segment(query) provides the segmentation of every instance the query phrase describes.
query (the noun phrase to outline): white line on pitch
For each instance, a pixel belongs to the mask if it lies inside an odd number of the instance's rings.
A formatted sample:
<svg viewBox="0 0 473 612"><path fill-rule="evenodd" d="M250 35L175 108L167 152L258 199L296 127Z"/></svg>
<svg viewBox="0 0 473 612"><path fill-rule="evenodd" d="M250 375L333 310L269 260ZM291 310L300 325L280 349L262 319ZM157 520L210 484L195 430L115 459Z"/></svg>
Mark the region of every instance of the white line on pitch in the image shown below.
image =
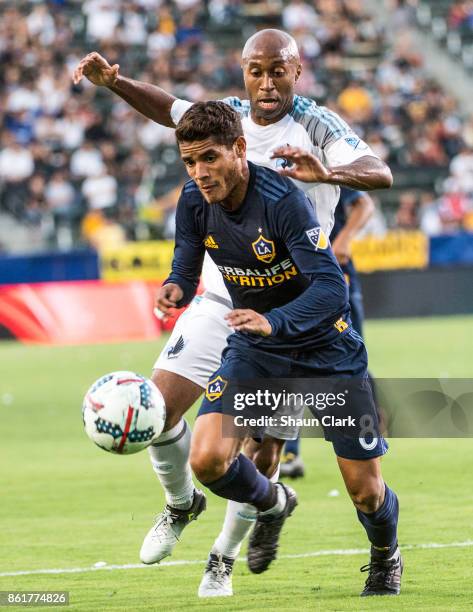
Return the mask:
<svg viewBox="0 0 473 612"><path fill-rule="evenodd" d="M136 569L146 569L155 568L157 565L131 564L125 564L123 565L108 565L96 567L94 566L79 568L45 569L28 570L8 572L1 572L0 577L21 576L39 574L61 574L119 570ZM330 549L305 553L280 555L278 559L283 560L328 556L355 555L368 554L370 549ZM409 544L401 546L402 551L408 550L425 549L435 549L473 547L473 540L468 540L463 542L439 543ZM161 562L158 567L195 565L202 565L206 563L206 560L177 560ZM239 558L238 561L245 561L247 558Z"/></svg>

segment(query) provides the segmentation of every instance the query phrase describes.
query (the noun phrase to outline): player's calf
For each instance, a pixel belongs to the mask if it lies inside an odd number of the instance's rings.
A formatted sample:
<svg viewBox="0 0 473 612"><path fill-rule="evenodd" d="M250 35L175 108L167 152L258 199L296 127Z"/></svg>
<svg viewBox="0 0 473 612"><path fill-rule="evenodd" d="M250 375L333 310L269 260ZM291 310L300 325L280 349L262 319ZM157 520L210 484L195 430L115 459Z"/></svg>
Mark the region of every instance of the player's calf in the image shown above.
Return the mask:
<svg viewBox="0 0 473 612"><path fill-rule="evenodd" d="M251 438L245 440L244 448L244 452L255 464L260 472L270 478L278 469L280 461L282 449L284 445L284 440L280 440L272 437L273 436L265 436L261 442L257 442Z"/></svg>
<svg viewBox="0 0 473 612"><path fill-rule="evenodd" d="M201 388L190 381L171 372L156 369L153 374L153 379L162 391L165 400L167 416L165 430L148 450L153 468L164 490L167 504L144 539L140 552L140 557L143 562L149 564L158 562L171 554L174 547L177 543L184 528L205 509L205 497L202 492L195 489L189 463L189 456L191 433L187 423L182 419L182 415L201 393Z"/></svg>

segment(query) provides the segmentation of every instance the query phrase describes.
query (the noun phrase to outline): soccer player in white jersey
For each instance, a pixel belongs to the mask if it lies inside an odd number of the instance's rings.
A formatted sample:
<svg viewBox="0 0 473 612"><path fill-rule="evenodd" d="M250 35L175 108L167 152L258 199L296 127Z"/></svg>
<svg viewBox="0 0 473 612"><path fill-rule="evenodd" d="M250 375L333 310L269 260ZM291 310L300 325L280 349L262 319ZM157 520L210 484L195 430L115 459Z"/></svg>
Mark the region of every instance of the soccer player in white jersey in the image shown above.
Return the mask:
<svg viewBox="0 0 473 612"><path fill-rule="evenodd" d="M293 152L292 147L299 147L310 153L310 182L298 183L316 204L317 215L324 232L329 236L333 223L334 210L339 198L339 184L365 191L390 187L393 181L390 170L337 114L311 100L294 94L294 89L301 72L299 52L293 38L280 30L262 30L247 40L242 53L242 67L248 100L228 97L225 101L241 114L247 146L247 156L250 161L289 173L284 156L277 157L278 149ZM180 317L170 338L154 366L153 379L163 394L167 409L166 429L150 449L151 463L166 493L166 507L144 540L140 554L143 563L155 563L170 555L185 526L205 509L205 497L193 484L188 459L191 434L183 416L203 392L209 377L218 367L222 350L231 331L224 318L232 306L220 273L207 257L203 269L204 296L196 298L187 311ZM147 117L165 126L174 127L192 103L178 99L156 86L120 76L118 64L112 66L96 52L83 57L74 73L75 84L85 75L94 85L106 86ZM243 541L254 523L256 512L252 506L230 501L221 532L214 543L199 591L201 597L232 595L231 568ZM277 480L280 453L285 439L296 436L295 432L268 431L262 443L248 445L247 451L262 473ZM379 479L375 475L356 489L356 505L365 512L375 512L382 501Z"/></svg>

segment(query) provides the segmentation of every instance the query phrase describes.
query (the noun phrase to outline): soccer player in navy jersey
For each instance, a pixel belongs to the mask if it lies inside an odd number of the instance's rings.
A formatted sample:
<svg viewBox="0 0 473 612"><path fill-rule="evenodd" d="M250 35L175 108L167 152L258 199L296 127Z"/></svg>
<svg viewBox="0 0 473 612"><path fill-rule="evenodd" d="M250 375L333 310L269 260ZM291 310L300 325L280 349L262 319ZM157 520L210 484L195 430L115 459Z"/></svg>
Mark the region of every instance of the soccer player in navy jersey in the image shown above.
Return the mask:
<svg viewBox="0 0 473 612"><path fill-rule="evenodd" d="M318 220L326 235L330 233L341 184L364 190L387 188L393 183L390 170L337 114L309 99L296 95L294 89L302 69L297 45L292 37L280 30L262 30L247 40L242 52L242 68L248 99L228 98L224 100L241 114L249 161L277 169L286 163L284 159L273 155L274 148L286 144L303 148L312 154L310 181L297 183L316 203ZM164 396L167 408L167 417L163 434L149 449L152 465L165 491L166 505L143 541L139 557L145 564L158 562L170 554L181 537L183 529L205 509L205 495L194 487L188 460L191 434L183 416L201 395L209 376L219 364L229 331L224 318L231 308L231 301L221 276L210 258L205 258L202 278L206 293L195 298L185 313L180 317L168 342L155 363L152 377ZM121 76L118 64L111 66L99 53L91 53L82 59L74 73L75 84L85 75L94 85L105 86L147 117L163 125L174 127L192 103L176 98L159 87ZM243 540L254 524L256 511L251 505L229 501L222 530L212 546L211 555L237 558ZM278 479L279 457L284 441L278 438L279 432L268 431L263 443L251 451L252 458L267 476ZM220 577L213 569L205 573L199 588L199 597L232 595L231 573Z"/></svg>
<svg viewBox="0 0 473 612"><path fill-rule="evenodd" d="M236 378L250 379L293 376L312 378L324 376L367 379L367 354L361 338L351 327L346 283L308 198L289 180L274 171L246 162L246 144L238 114L222 101L193 104L180 121L175 131L181 155L191 180L184 187L177 206L176 245L171 274L158 292L156 303L162 312L188 304L195 295L206 250L223 276L233 304L225 319L235 332L229 336L220 367L210 377L192 436L190 462L196 477L215 494L230 500L253 504L258 512L248 549L248 566L253 573L264 572L276 555L279 536L284 523L297 504L295 492L280 483L274 484L241 452L241 441L235 437L223 437L222 393L227 382ZM367 445L365 440L331 432L330 437L344 481L371 543L371 562L365 568L369 573L362 596L400 593L402 561L397 542L398 500L381 476L380 457L387 451L387 444L380 434ZM310 169L310 158L300 152L288 151L287 156L299 161L301 177ZM233 558L211 559L209 565L220 565L220 572L231 571ZM261 261L272 266L261 273Z"/></svg>
<svg viewBox="0 0 473 612"><path fill-rule="evenodd" d="M330 237L332 249L341 267L349 288L349 299L351 319L353 328L363 337L363 324L364 314L361 284L351 256L351 242L356 235L364 226L369 219L374 209L374 203L368 194L341 186L339 202L335 210L334 224ZM300 452L300 437L285 443L283 459L281 463L280 474L283 477L297 478L304 475L305 469Z"/></svg>

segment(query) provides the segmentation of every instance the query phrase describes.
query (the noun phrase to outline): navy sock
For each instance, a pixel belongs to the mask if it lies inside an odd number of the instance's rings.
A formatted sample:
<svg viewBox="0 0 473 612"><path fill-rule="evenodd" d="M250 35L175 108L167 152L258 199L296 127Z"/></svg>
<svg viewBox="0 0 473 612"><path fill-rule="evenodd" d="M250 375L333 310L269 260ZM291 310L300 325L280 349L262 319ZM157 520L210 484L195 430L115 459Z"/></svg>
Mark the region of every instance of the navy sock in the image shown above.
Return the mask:
<svg viewBox="0 0 473 612"><path fill-rule="evenodd" d="M391 557L395 550L397 545L397 529L399 509L398 499L395 493L385 484L385 498L383 504L373 513L364 513L357 509L358 518L365 528L369 539L373 547L373 554L383 557Z"/></svg>
<svg viewBox="0 0 473 612"><path fill-rule="evenodd" d="M244 503L249 503L255 506L259 511L266 511L277 503L277 489L273 483L258 471L254 463L242 454L238 456L223 476L215 481L205 484L212 492L221 497L231 500Z"/></svg>
<svg viewBox="0 0 473 612"><path fill-rule="evenodd" d="M291 453L296 456L300 455L299 454L300 440L299 436L298 438L294 440L290 440L286 441L284 451L287 454Z"/></svg>

